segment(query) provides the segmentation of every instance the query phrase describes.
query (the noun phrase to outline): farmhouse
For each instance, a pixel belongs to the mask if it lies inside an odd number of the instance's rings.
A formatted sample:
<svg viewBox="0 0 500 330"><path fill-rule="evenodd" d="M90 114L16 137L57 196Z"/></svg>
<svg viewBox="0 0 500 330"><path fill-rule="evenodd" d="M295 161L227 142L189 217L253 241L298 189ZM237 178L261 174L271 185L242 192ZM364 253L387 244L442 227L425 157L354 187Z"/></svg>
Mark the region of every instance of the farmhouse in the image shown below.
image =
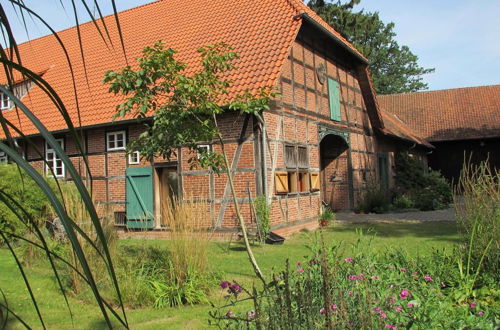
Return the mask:
<svg viewBox="0 0 500 330"><path fill-rule="evenodd" d="M85 61L82 62L77 28L71 28L58 33L68 52L74 71L74 81L65 55L54 36L47 36L20 45L23 63L34 72L40 73L53 86L67 106L74 124L82 129L82 140L90 166L87 170L61 115L40 88L22 80L16 85L25 95L22 100L56 136L91 187L94 200L114 210L117 225L131 228L145 227L152 229L162 229L162 201L172 195L188 198L203 198L210 202L210 215L206 220L206 226L222 230L236 230L237 222L225 173L219 176L205 169L191 169L186 161L186 149L179 148L175 159L156 159L152 162L145 161L136 152L126 156L125 146L143 131L143 124L131 119L112 120L116 106L124 100L110 93L102 81L105 71L120 69L140 55L142 48L162 39L167 46L179 51L178 58L194 71L199 58L196 50L201 46L222 42L232 45L240 57L229 77L234 83L228 95L247 90L254 91L262 87L276 87L281 94L262 115L262 121L251 116L228 113L220 118L245 219L251 224L250 199L264 194L273 205L271 221L274 228L289 226L296 228L316 221L323 205L330 205L334 210L353 209L360 201L368 184L375 184L388 189L393 183L393 164L395 152L405 149L424 157L433 147L392 114L380 110L372 86L366 59L348 42L299 0L222 0L204 1L162 0L121 12L119 16L124 40L124 57L117 31L110 28L113 44L107 43L101 38L92 22L80 25ZM37 148L22 140L18 142L27 159L49 175L52 169L55 176L71 180L57 154L49 148L26 117L17 112L6 95L2 95L2 112L6 118L19 124L24 133ZM217 142L203 141L199 147L218 149ZM105 17L109 27L114 26L115 17Z"/></svg>
<svg viewBox="0 0 500 330"><path fill-rule="evenodd" d="M384 109L396 116L421 136L431 143L435 148L428 156L429 166L433 169L441 171L444 176L451 181L457 182L465 159L475 164L487 160L492 168L500 169L500 85L494 85L421 92L378 96L379 102Z"/></svg>

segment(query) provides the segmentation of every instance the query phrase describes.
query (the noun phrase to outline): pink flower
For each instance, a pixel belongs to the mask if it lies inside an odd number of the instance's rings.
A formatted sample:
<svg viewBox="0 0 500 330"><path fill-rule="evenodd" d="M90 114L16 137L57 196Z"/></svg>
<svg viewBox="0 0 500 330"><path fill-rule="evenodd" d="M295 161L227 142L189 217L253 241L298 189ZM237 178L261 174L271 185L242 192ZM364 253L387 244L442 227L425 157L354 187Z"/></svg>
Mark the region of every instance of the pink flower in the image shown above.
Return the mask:
<svg viewBox="0 0 500 330"><path fill-rule="evenodd" d="M324 307L320 309L319 312L321 314L325 314L326 313L326 309Z"/></svg>
<svg viewBox="0 0 500 330"><path fill-rule="evenodd" d="M385 324L385 328L387 328L395 330L398 328L394 325L389 324Z"/></svg>
<svg viewBox="0 0 500 330"><path fill-rule="evenodd" d="M435 295L440 297L443 296L444 296L443 293L440 292Z"/></svg>
<svg viewBox="0 0 500 330"><path fill-rule="evenodd" d="M330 303L330 310L334 312L338 311L337 310L337 305L332 303L331 305Z"/></svg>
<svg viewBox="0 0 500 330"><path fill-rule="evenodd" d="M372 276L371 279L376 280L380 279L379 278L379 276Z"/></svg>
<svg viewBox="0 0 500 330"><path fill-rule="evenodd" d="M484 312L480 311L482 312L478 312L478 315L483 316L484 314Z"/></svg>
<svg viewBox="0 0 500 330"><path fill-rule="evenodd" d="M407 272L407 269L406 268L402 268L401 267L400 272Z"/></svg>
<svg viewBox="0 0 500 330"><path fill-rule="evenodd" d="M389 287L392 289L393 287L394 289L394 285L392 283Z"/></svg>
<svg viewBox="0 0 500 330"><path fill-rule="evenodd" d="M222 289L224 289L228 288L231 284L230 282L226 281L221 281L223 282L219 282L221 283L219 284Z"/></svg>
<svg viewBox="0 0 500 330"><path fill-rule="evenodd" d="M348 291L349 296L350 295L353 295L353 291Z"/></svg>
<svg viewBox="0 0 500 330"><path fill-rule="evenodd" d="M360 280L364 280L365 278L364 279L364 274L362 273L361 272L358 276L358 277Z"/></svg>
<svg viewBox="0 0 500 330"><path fill-rule="evenodd" d="M382 312L380 313L380 317L384 319L388 317L387 316L386 313Z"/></svg>
<svg viewBox="0 0 500 330"><path fill-rule="evenodd" d="M400 298L402 299L406 299L409 295L409 291L404 289L400 292Z"/></svg>
<svg viewBox="0 0 500 330"><path fill-rule="evenodd" d="M395 303L395 297L391 297L390 299L390 303L393 304Z"/></svg>
<svg viewBox="0 0 500 330"><path fill-rule="evenodd" d="M410 308L413 308L414 305L410 303L409 303L406 305Z"/></svg>
<svg viewBox="0 0 500 330"><path fill-rule="evenodd" d="M473 308L478 304L475 302L471 302L470 305L471 308Z"/></svg>
<svg viewBox="0 0 500 330"><path fill-rule="evenodd" d="M300 273L304 273L304 268L300 267L296 270Z"/></svg>
<svg viewBox="0 0 500 330"><path fill-rule="evenodd" d="M349 278L351 280L356 280L358 277L355 275L349 275L348 279Z"/></svg>
<svg viewBox="0 0 500 330"><path fill-rule="evenodd" d="M353 263L353 258L352 257L348 257L343 260L348 263Z"/></svg>
<svg viewBox="0 0 500 330"><path fill-rule="evenodd" d="M432 277L430 275L426 275L424 278L426 282L428 282L433 281Z"/></svg>
<svg viewBox="0 0 500 330"><path fill-rule="evenodd" d="M380 307L376 307L372 309L376 312L381 312L381 308Z"/></svg>
<svg viewBox="0 0 500 330"><path fill-rule="evenodd" d="M399 313L401 312L403 307L401 306L399 306L395 308L396 312Z"/></svg>

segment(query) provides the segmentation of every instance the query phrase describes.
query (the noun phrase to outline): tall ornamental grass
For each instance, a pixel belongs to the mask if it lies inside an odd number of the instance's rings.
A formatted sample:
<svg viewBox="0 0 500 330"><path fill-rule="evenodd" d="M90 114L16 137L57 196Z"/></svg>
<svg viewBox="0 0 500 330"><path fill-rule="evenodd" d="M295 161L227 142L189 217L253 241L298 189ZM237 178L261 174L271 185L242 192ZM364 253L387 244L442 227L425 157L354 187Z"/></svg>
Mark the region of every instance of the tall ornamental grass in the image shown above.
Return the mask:
<svg viewBox="0 0 500 330"><path fill-rule="evenodd" d="M458 184L455 189L454 204L458 226L464 243L463 256L464 272L472 273L485 272L499 283L500 277L500 207L500 171L491 168L486 161L478 165L474 165L470 163L465 163Z"/></svg>

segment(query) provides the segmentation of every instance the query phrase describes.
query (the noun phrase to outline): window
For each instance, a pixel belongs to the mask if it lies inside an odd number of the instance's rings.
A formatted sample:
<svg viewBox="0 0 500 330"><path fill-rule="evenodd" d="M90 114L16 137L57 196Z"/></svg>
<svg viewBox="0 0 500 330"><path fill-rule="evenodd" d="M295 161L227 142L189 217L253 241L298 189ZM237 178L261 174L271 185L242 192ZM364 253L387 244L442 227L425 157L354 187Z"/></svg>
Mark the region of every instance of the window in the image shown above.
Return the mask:
<svg viewBox="0 0 500 330"><path fill-rule="evenodd" d="M197 159L200 159L202 155L207 153L210 152L210 145L199 145L196 147L197 151Z"/></svg>
<svg viewBox="0 0 500 330"><path fill-rule="evenodd" d="M108 132L107 135L107 149L108 151L119 150L124 150L126 146L125 135L125 131L117 131L113 132Z"/></svg>
<svg viewBox="0 0 500 330"><path fill-rule="evenodd" d="M6 164L8 161L8 157L5 152L1 151L0 152L0 164Z"/></svg>
<svg viewBox="0 0 500 330"><path fill-rule="evenodd" d="M31 88L33 86L33 82L31 81L24 81L14 85L12 89L14 94L17 98L22 99L27 93ZM7 95L2 92L0 92L0 110L6 110L11 108L15 105L13 103Z"/></svg>
<svg viewBox="0 0 500 330"><path fill-rule="evenodd" d="M293 146L286 145L285 148L285 164L287 168L296 168L297 164L297 161L296 148Z"/></svg>
<svg viewBox="0 0 500 330"><path fill-rule="evenodd" d="M10 100L8 96L2 92L0 92L0 109L3 110L9 109L11 108L11 104Z"/></svg>
<svg viewBox="0 0 500 330"><path fill-rule="evenodd" d="M298 147L298 167L301 168L308 168L309 163L308 161L307 148L305 147Z"/></svg>
<svg viewBox="0 0 500 330"><path fill-rule="evenodd" d="M338 121L342 120L341 119L340 110L340 94L339 83L333 79L329 78L328 79L328 92L329 100L330 116L331 120Z"/></svg>
<svg viewBox="0 0 500 330"><path fill-rule="evenodd" d="M45 156L46 160L46 176L65 177L65 166L61 159L51 147L47 142L46 145L46 152ZM63 139L58 139L56 140L60 145L64 151L64 143Z"/></svg>
<svg viewBox="0 0 500 330"><path fill-rule="evenodd" d="M139 151L132 151L128 156L129 165L130 164L140 164L140 155Z"/></svg>

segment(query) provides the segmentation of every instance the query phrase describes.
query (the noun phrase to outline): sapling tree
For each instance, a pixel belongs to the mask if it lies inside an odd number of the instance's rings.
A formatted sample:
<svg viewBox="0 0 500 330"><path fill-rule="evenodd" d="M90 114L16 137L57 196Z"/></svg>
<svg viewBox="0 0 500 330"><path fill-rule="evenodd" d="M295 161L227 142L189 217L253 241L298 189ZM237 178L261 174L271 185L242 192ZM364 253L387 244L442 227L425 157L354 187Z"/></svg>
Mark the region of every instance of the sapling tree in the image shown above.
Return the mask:
<svg viewBox="0 0 500 330"><path fill-rule="evenodd" d="M141 57L137 59L139 69L135 70L128 66L119 71L107 71L103 82L110 84L109 91L115 94L123 94L127 99L117 106L115 117L133 116L138 119L147 119L145 131L127 147L129 151L139 151L144 158L151 160L158 155L170 160L181 147L189 149L188 161L192 167L198 166L210 169L219 175L227 173L237 216L243 235L248 255L257 276L265 283L263 276L250 248L244 219L238 203L228 157L225 149L223 133L219 127L218 118L226 112L236 112L255 115L266 109L274 93L272 89L261 89L253 93L246 91L240 94L228 93L232 82L225 77L226 73L234 68L232 61L236 59L237 55L228 44L222 43L206 46L198 50L201 60L198 70L193 70L174 58L176 51L165 47L164 42L160 41L144 49ZM204 141L219 143L220 153L210 150L197 149L198 144Z"/></svg>

